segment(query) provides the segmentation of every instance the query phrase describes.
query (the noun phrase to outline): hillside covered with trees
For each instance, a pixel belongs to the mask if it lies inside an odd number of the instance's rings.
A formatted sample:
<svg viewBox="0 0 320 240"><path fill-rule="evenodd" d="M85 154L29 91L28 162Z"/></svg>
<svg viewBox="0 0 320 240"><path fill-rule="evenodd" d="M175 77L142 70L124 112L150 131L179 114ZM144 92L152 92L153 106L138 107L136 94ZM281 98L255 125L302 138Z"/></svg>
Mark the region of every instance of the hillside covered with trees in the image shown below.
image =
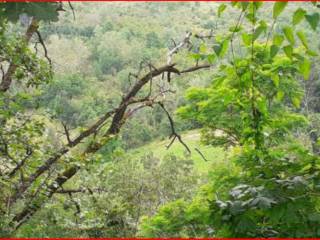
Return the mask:
<svg viewBox="0 0 320 240"><path fill-rule="evenodd" d="M25 3L1 2L0 10L0 237L277 237L320 237L320 84L319 37L320 5L316 2L126 2L31 2Z"/></svg>

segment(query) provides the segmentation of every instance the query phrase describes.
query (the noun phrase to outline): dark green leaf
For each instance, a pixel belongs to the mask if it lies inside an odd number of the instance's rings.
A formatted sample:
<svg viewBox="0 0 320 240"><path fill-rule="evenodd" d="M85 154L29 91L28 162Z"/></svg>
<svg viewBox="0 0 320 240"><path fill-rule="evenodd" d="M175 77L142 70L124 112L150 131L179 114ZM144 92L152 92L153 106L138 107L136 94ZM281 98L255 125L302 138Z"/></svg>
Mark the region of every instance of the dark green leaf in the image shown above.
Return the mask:
<svg viewBox="0 0 320 240"><path fill-rule="evenodd" d="M283 33L284 31L285 36L290 43L290 44L294 45L295 42L294 37L293 29L290 27L288 26L283 28Z"/></svg>
<svg viewBox="0 0 320 240"><path fill-rule="evenodd" d="M316 30L317 27L320 19L320 17L319 13L315 13L311 15L305 15L305 17L308 22L313 30Z"/></svg>
<svg viewBox="0 0 320 240"><path fill-rule="evenodd" d="M306 13L306 11L304 9L300 8L296 10L293 15L292 22L293 25L296 25L300 23L304 17Z"/></svg>
<svg viewBox="0 0 320 240"><path fill-rule="evenodd" d="M293 48L291 45L286 45L288 46L284 46L283 49L287 57L292 58Z"/></svg>
<svg viewBox="0 0 320 240"><path fill-rule="evenodd" d="M281 1L277 2L274 4L273 11L273 19L276 19L282 12L285 8L288 2L284 2Z"/></svg>
<svg viewBox="0 0 320 240"><path fill-rule="evenodd" d="M275 55L276 57L277 52L278 54L279 48L277 45L272 45L270 48L270 56L272 59Z"/></svg>

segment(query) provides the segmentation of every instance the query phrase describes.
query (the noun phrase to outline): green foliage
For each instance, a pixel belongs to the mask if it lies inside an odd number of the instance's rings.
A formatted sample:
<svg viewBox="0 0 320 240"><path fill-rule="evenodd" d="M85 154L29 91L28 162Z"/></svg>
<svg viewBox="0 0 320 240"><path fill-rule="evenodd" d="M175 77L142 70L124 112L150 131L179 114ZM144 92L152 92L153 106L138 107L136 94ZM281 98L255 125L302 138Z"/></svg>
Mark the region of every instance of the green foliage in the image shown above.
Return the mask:
<svg viewBox="0 0 320 240"><path fill-rule="evenodd" d="M89 237L127 237L134 236L137 230L139 220L142 215L151 215L161 205L169 201L173 201L179 198L191 198L193 191L199 184L199 175L194 171L193 162L182 157L177 157L173 155L168 155L160 159L150 154L134 160L130 155L124 155L124 151L116 145L116 150L112 150L108 152L104 152L102 156L98 156L94 159L101 158L100 165L91 164L80 174L76 182L71 186L66 186L66 188L77 187L89 190L88 194L83 195L83 193L73 194L73 201L66 195L56 196L55 201L47 206L41 213L47 227L30 229L28 225L23 227L20 231L24 236L61 236L61 233L53 231L60 231L65 228L74 229L72 233L64 233L68 236L73 236L77 235ZM77 214L74 202L75 200L81 207L81 212ZM33 222L29 224L32 226Z"/></svg>
<svg viewBox="0 0 320 240"><path fill-rule="evenodd" d="M292 24L295 25L299 24L303 19L305 17L306 11L304 9L300 8L298 8L294 13L292 19Z"/></svg>
<svg viewBox="0 0 320 240"><path fill-rule="evenodd" d="M105 91L108 91L101 83L100 89L93 88L90 79L85 79L77 74L73 75L65 75L61 77L55 77L50 85L42 86L41 89L42 94L34 99L34 105L45 110L48 113L56 119L63 122L69 126L77 127L85 125L89 119L94 119L101 115L108 107L111 108L111 97L112 97L114 102L116 100L115 96L105 96Z"/></svg>
<svg viewBox="0 0 320 240"><path fill-rule="evenodd" d="M274 19L278 18L278 16L282 13L286 6L287 6L288 2L284 2L280 1L282 2L277 2L274 4L273 11L273 17Z"/></svg>
<svg viewBox="0 0 320 240"><path fill-rule="evenodd" d="M283 31L286 38L289 42L292 45L296 44L295 43L294 35L292 27L288 26L287 26L283 28Z"/></svg>
<svg viewBox="0 0 320 240"><path fill-rule="evenodd" d="M320 111L319 100L318 62L314 58L318 43L316 31L320 16L313 11L313 7L296 3L231 2L231 4L203 3L111 3L107 8L102 4L75 3L75 20L71 11L61 11L62 3L0 3L0 63L6 72L9 62L17 66L9 91L0 95L0 214L0 235L6 237L128 237L140 236L155 237L315 237L319 236L319 159L319 114L308 115L313 111ZM175 120L177 130L191 149L192 154L186 154L185 148L176 142L167 150L171 130L165 113L158 107L135 111L122 128L119 137L101 138L99 132L111 125L108 121L91 137L87 138L52 165L12 207L7 204L16 190L54 153L68 142L67 131L71 140L109 110L115 108L137 79L134 74L141 76L151 69L150 62L156 68L165 62L168 49L174 47L172 40L180 40L185 29L192 30L192 46L174 55L177 70L209 63L213 67L193 74L181 74L168 84L165 75L153 79L152 89L169 89L176 94L160 96ZM14 234L9 231L10 221L15 214L31 201L30 210L47 198L47 186L66 168L74 165L81 166L81 170L61 188ZM52 62L52 68L42 59L43 49L38 43L34 49L33 43L39 40L35 35L28 45L22 36L30 17L41 22L39 28ZM107 143L94 156L79 156L87 144L96 142ZM149 85L137 94L137 98L145 97L149 92ZM76 191L68 194L62 192L69 189ZM208 31L215 37L204 37ZM200 149L206 160L194 149ZM223 19L222 14L233 17ZM173 114L179 106L178 116ZM169 11L160 11L161 6Z"/></svg>
<svg viewBox="0 0 320 240"><path fill-rule="evenodd" d="M1 59L7 63L11 63L17 66L16 70L13 77L18 81L23 83L28 87L32 87L37 86L41 84L49 82L52 77L52 72L49 65L46 61L36 55L29 47L25 40L20 36L16 34L9 34L8 25L5 21L1 21L0 26L0 46L1 44L0 55Z"/></svg>
<svg viewBox="0 0 320 240"><path fill-rule="evenodd" d="M18 21L21 14L26 14L30 17L34 17L38 20L49 21L58 21L59 12L58 14L59 3L57 2L31 2L21 3L11 2L7 2L5 3L1 3L0 6L1 18L4 17L11 21L15 22Z"/></svg>
<svg viewBox="0 0 320 240"><path fill-rule="evenodd" d="M247 19L251 24L251 28L241 30L240 34L246 47L246 54L242 53L241 57L235 56L221 63L213 77L211 86L203 88L192 88L185 94L189 104L178 109L178 114L185 119L196 119L203 127L203 141L207 144L215 146L223 146L234 149L230 159L240 169L240 173L231 172L231 177L225 179L213 178L211 188L205 189L202 201L204 206L209 206L200 217L194 219L192 227L188 226L186 209L194 203L177 202L162 208L154 218L145 220L142 224L142 233L150 237L167 236L174 232L174 236L193 237L311 237L320 236L317 227L320 217L318 196L320 179L319 156L315 155L295 137L298 130L303 131L308 124L306 118L295 110L300 108L303 94L300 78L309 79L311 70L311 61L308 55L306 38L302 32L296 32L305 50L295 47L295 30L288 26L283 27L283 32L274 36L272 45L265 41L258 41L258 35L254 36L260 26L257 12L260 6L251 2ZM287 4L275 3L273 17L277 18ZM207 226L199 232L188 232L185 230L196 229L201 226ZM280 49L284 36L290 44ZM300 22L295 15L295 23ZM180 227L178 220L184 223ZM177 220L175 213L180 213Z"/></svg>
<svg viewBox="0 0 320 240"><path fill-rule="evenodd" d="M315 13L311 15L306 14L305 17L307 21L310 25L313 30L316 30L319 23L320 17L319 13Z"/></svg>
<svg viewBox="0 0 320 240"><path fill-rule="evenodd" d="M218 9L218 14L217 14L219 18L223 12L224 12L227 7L227 5L225 4L221 4Z"/></svg>

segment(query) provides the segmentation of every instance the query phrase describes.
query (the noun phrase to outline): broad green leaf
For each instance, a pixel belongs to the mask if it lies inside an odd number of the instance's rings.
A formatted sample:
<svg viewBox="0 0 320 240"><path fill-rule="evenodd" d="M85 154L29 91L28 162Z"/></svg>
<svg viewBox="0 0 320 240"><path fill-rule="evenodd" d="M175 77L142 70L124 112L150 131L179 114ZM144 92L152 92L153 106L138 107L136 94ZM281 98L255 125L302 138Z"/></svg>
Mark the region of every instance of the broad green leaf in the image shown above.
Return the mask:
<svg viewBox="0 0 320 240"><path fill-rule="evenodd" d="M319 55L315 52L311 50L307 50L306 52L309 56L313 56L314 57Z"/></svg>
<svg viewBox="0 0 320 240"><path fill-rule="evenodd" d="M278 54L279 48L277 45L272 45L270 48L270 56L272 59L275 55L276 57L277 52Z"/></svg>
<svg viewBox="0 0 320 240"><path fill-rule="evenodd" d="M207 56L207 58L210 64L211 62L211 65L214 61L216 57L214 54L211 54Z"/></svg>
<svg viewBox="0 0 320 240"><path fill-rule="evenodd" d="M320 19L320 17L319 13L315 13L311 15L305 15L305 17L308 22L313 30L316 30Z"/></svg>
<svg viewBox="0 0 320 240"><path fill-rule="evenodd" d="M215 52L218 57L223 57L226 52L228 48L228 46L229 40L224 40L222 43L216 44L213 46L214 53Z"/></svg>
<svg viewBox="0 0 320 240"><path fill-rule="evenodd" d="M219 57L223 57L226 53L228 49L229 43L229 39L228 41L227 39L223 41L221 45L221 51Z"/></svg>
<svg viewBox="0 0 320 240"><path fill-rule="evenodd" d="M229 31L232 32L238 32L243 28L240 26L233 26L229 28Z"/></svg>
<svg viewBox="0 0 320 240"><path fill-rule="evenodd" d="M294 45L295 42L294 37L293 29L291 27L287 26L283 28L283 33L284 31L285 36L290 43L290 44Z"/></svg>
<svg viewBox="0 0 320 240"><path fill-rule="evenodd" d="M190 57L195 60L200 60L201 59L201 55L198 53L194 53L190 54Z"/></svg>
<svg viewBox="0 0 320 240"><path fill-rule="evenodd" d="M276 19L282 12L285 8L288 3L289 2L285 2L279 1L280 2L276 2L273 7L273 19Z"/></svg>
<svg viewBox="0 0 320 240"><path fill-rule="evenodd" d="M286 45L288 46L284 46L283 49L287 57L292 58L293 48L291 45Z"/></svg>
<svg viewBox="0 0 320 240"><path fill-rule="evenodd" d="M221 4L218 9L218 17L220 17L223 12L224 12L227 7L227 5L225 4Z"/></svg>
<svg viewBox="0 0 320 240"><path fill-rule="evenodd" d="M253 39L254 41L259 38L260 34L266 30L267 29L263 26L260 26L256 28L254 32Z"/></svg>
<svg viewBox="0 0 320 240"><path fill-rule="evenodd" d="M303 76L305 80L308 80L310 75L311 69L311 63L306 57L303 62L299 65L299 70L300 72Z"/></svg>
<svg viewBox="0 0 320 240"><path fill-rule="evenodd" d="M243 33L242 35L242 39L245 45L247 46L251 45L252 41L252 34Z"/></svg>
<svg viewBox="0 0 320 240"><path fill-rule="evenodd" d="M284 37L282 35L276 34L275 34L273 38L273 44L277 46L281 46L282 42L284 41Z"/></svg>
<svg viewBox="0 0 320 240"><path fill-rule="evenodd" d="M295 51L292 55L293 58L294 56L297 60L302 61L304 60L304 56L303 56L300 54L296 52Z"/></svg>
<svg viewBox="0 0 320 240"><path fill-rule="evenodd" d="M306 11L304 9L300 8L298 9L294 12L292 20L292 24L295 25L299 24L303 19L306 13Z"/></svg>
<svg viewBox="0 0 320 240"><path fill-rule="evenodd" d="M219 44L215 44L213 47L213 49L215 53L219 58L221 50L221 45Z"/></svg>
<svg viewBox="0 0 320 240"><path fill-rule="evenodd" d="M308 49L309 49L307 40L305 35L302 31L298 31L297 34L297 35L301 42L307 50Z"/></svg>
<svg viewBox="0 0 320 240"><path fill-rule="evenodd" d="M256 23L258 19L257 20L256 14L248 13L247 15L246 13L246 18L252 23Z"/></svg>

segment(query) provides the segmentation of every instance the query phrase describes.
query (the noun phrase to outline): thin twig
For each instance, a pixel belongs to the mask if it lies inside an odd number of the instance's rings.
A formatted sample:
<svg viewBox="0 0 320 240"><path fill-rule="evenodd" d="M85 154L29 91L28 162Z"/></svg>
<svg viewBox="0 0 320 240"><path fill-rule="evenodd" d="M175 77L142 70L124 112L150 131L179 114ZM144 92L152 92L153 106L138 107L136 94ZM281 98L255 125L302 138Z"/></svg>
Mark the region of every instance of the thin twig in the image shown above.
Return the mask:
<svg viewBox="0 0 320 240"><path fill-rule="evenodd" d="M50 67L52 67L52 60L49 58L47 49L45 44L39 31L37 30L34 32L37 34L39 42L43 48L44 52L44 55L47 60L48 60Z"/></svg>
<svg viewBox="0 0 320 240"><path fill-rule="evenodd" d="M189 153L191 153L191 151L189 147L187 145L182 139L180 135L176 132L174 122L170 114L167 110L162 102L158 102L158 104L163 110L166 114L168 118L170 124L171 130L171 135L169 139L172 139L170 143L167 147L167 149L170 148L170 147L176 139L183 145L188 152Z"/></svg>
<svg viewBox="0 0 320 240"><path fill-rule="evenodd" d="M195 148L195 151L199 153L199 154L202 158L204 161L208 162L208 161L201 151L197 148Z"/></svg>

